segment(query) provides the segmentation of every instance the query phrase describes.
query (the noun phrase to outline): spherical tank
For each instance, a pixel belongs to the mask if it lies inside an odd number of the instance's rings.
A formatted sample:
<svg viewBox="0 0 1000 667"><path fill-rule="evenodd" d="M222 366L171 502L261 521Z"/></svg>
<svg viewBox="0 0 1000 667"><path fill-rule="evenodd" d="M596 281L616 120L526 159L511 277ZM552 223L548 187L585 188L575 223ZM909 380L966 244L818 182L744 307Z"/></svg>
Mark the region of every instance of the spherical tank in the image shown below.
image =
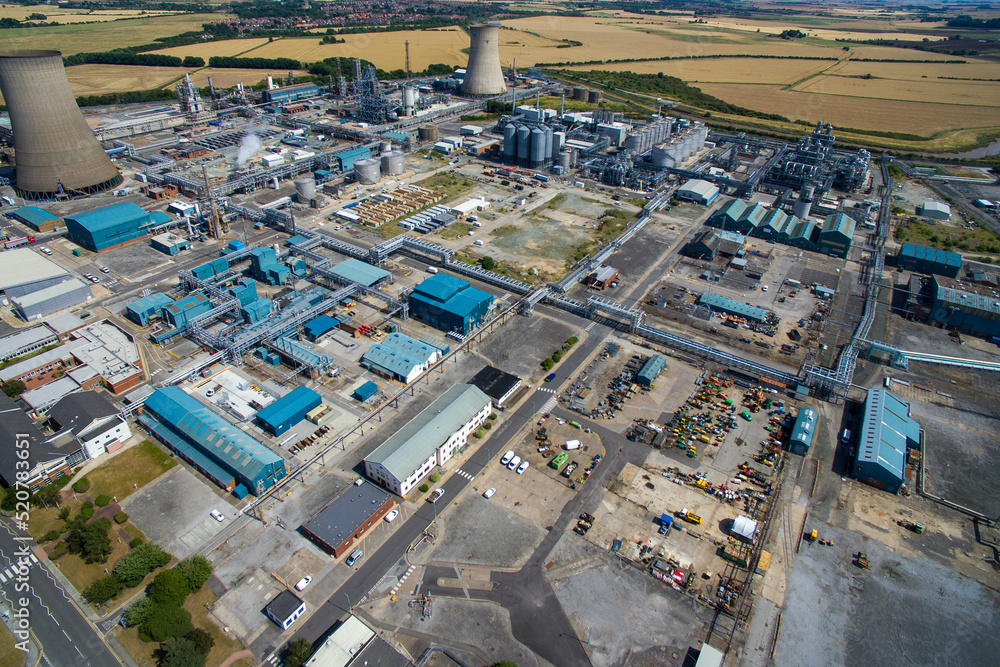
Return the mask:
<svg viewBox="0 0 1000 667"><path fill-rule="evenodd" d="M387 176L393 176L402 174L405 170L405 157L403 153L399 151L390 151L381 155L381 173Z"/></svg>
<svg viewBox="0 0 1000 667"><path fill-rule="evenodd" d="M305 176L295 180L294 184L296 192L296 197L299 203L307 204L312 200L316 198L316 186L314 177L310 176Z"/></svg>
<svg viewBox="0 0 1000 667"><path fill-rule="evenodd" d="M367 185L371 185L376 183L381 179L380 162L376 159L362 159L354 162L354 170L355 180L359 183Z"/></svg>
<svg viewBox="0 0 1000 667"><path fill-rule="evenodd" d="M602 102L603 96L602 91L598 90L590 90L588 94L588 102L594 104L598 104Z"/></svg>
<svg viewBox="0 0 1000 667"><path fill-rule="evenodd" d="M509 123L504 126L503 152L505 161L512 162L516 161L517 153L517 128L513 123Z"/></svg>
<svg viewBox="0 0 1000 667"><path fill-rule="evenodd" d="M528 164L530 157L530 141L531 131L527 126L521 125L517 127L517 160L518 164L524 165Z"/></svg>
<svg viewBox="0 0 1000 667"><path fill-rule="evenodd" d="M531 130L530 143L530 166L535 167L542 165L544 162L545 138L545 134L541 127L536 127Z"/></svg>
<svg viewBox="0 0 1000 667"><path fill-rule="evenodd" d="M544 126L545 140L545 147L544 158L547 163L553 158L553 141L554 133L552 128L548 125Z"/></svg>
<svg viewBox="0 0 1000 667"><path fill-rule="evenodd" d="M122 177L99 143L80 111L66 77L61 54L57 51L28 50L0 52L0 91L8 108L15 148L15 175L18 194L27 199L53 198L62 192L72 195L92 194L120 185Z"/></svg>
<svg viewBox="0 0 1000 667"><path fill-rule="evenodd" d="M584 87L575 87L573 90L573 99L580 101L587 101L588 97L588 89Z"/></svg>

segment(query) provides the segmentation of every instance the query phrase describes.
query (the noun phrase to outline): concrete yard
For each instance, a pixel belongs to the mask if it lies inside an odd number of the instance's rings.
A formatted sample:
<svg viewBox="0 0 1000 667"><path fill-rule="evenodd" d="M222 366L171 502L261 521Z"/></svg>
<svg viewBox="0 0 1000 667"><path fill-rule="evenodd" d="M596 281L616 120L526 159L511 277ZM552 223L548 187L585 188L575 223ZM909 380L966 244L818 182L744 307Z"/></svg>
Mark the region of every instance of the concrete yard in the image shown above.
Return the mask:
<svg viewBox="0 0 1000 667"><path fill-rule="evenodd" d="M542 316L537 315L531 318L516 318L492 334L477 348L477 352L485 357L489 363L505 371L526 379L537 373L542 374L540 362L554 352L568 339L573 336L581 337L580 332L564 323Z"/></svg>

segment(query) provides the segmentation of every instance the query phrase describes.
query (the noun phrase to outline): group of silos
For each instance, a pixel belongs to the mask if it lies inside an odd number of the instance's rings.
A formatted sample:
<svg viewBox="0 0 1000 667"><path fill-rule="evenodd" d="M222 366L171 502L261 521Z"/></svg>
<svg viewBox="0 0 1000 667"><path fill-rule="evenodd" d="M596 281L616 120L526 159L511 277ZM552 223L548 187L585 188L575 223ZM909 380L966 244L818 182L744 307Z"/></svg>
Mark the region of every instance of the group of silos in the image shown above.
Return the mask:
<svg viewBox="0 0 1000 667"><path fill-rule="evenodd" d="M503 150L505 161L532 168L537 168L547 164L554 159L559 160L560 166L565 159L568 168L569 154L565 158L560 154L565 143L565 132L555 131L548 125L541 123L528 124L516 123L507 123L504 127L504 135Z"/></svg>
<svg viewBox="0 0 1000 667"><path fill-rule="evenodd" d="M363 159L355 161L353 165L355 181L364 185L373 185L379 182L382 176L398 176L405 172L405 156L403 152L393 149L390 141L382 144L382 153L380 158Z"/></svg>
<svg viewBox="0 0 1000 667"><path fill-rule="evenodd" d="M585 87L579 86L578 87L568 88L565 89L565 95L572 97L572 99L593 104L600 104L603 100L603 93L599 90L591 90Z"/></svg>
<svg viewBox="0 0 1000 667"><path fill-rule="evenodd" d="M701 122L692 122L686 119L681 119L676 125L668 140L661 144L653 146L650 158L654 167L675 167L691 156L704 148L708 132L707 127Z"/></svg>

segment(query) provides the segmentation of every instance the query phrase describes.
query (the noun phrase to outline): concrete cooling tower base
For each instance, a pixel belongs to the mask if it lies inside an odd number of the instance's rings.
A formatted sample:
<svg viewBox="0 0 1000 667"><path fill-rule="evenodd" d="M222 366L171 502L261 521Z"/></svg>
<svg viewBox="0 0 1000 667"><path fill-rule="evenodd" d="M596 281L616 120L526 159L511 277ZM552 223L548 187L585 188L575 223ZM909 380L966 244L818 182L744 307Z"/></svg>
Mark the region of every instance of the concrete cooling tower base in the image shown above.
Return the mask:
<svg viewBox="0 0 1000 667"><path fill-rule="evenodd" d="M491 96L506 92L506 85L500 63L498 44L500 27L500 23L470 25L471 43L470 54L465 76L461 90L463 94L471 96Z"/></svg>

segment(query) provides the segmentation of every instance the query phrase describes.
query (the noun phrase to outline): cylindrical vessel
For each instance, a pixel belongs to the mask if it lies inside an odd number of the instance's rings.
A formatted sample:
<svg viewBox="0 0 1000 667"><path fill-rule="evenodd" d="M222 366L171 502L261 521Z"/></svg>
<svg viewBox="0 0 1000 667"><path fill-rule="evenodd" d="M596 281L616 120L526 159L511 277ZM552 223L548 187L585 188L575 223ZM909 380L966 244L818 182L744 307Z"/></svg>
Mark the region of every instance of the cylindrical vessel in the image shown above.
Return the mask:
<svg viewBox="0 0 1000 667"><path fill-rule="evenodd" d="M544 164L545 140L545 134L541 127L536 127L531 131L530 146L530 167L537 167Z"/></svg>
<svg viewBox="0 0 1000 667"><path fill-rule="evenodd" d="M602 91L598 90L590 90L588 94L588 102L593 104L597 104L601 103L603 99L603 95Z"/></svg>
<svg viewBox="0 0 1000 667"><path fill-rule="evenodd" d="M584 87L575 87L573 90L573 99L580 101L587 101L588 97L588 89Z"/></svg>
<svg viewBox="0 0 1000 667"><path fill-rule="evenodd" d="M307 204L312 200L316 198L316 191L315 178L311 176L305 176L296 179L294 183L298 202Z"/></svg>
<svg viewBox="0 0 1000 667"><path fill-rule="evenodd" d="M804 201L800 200L795 202L793 206L793 215L801 219L807 218L811 211L812 201Z"/></svg>
<svg viewBox="0 0 1000 667"><path fill-rule="evenodd" d="M500 94L506 92L506 85L501 67L498 47L500 23L470 25L469 31L471 38L470 53L462 88L464 94L474 96L483 96Z"/></svg>
<svg viewBox="0 0 1000 667"><path fill-rule="evenodd" d="M675 166L676 161L671 152L671 147L667 145L653 147L651 154L651 161L654 166L664 168Z"/></svg>
<svg viewBox="0 0 1000 667"><path fill-rule="evenodd" d="M530 142L531 130L526 126L522 125L517 127L517 160L518 164L524 165L528 164L530 157Z"/></svg>
<svg viewBox="0 0 1000 667"><path fill-rule="evenodd" d="M383 154L393 151L393 146L390 141L386 141L381 143L381 151Z"/></svg>
<svg viewBox="0 0 1000 667"><path fill-rule="evenodd" d="M544 158L547 163L553 158L553 137L554 133L551 127L547 126L542 127L545 134L545 141Z"/></svg>
<svg viewBox="0 0 1000 667"><path fill-rule="evenodd" d="M552 151L554 156L559 154L562 150L565 143L565 132L553 132L553 144Z"/></svg>
<svg viewBox="0 0 1000 667"><path fill-rule="evenodd" d="M569 152L562 152L558 154L558 158L559 166L565 170L569 170L571 163L571 156Z"/></svg>
<svg viewBox="0 0 1000 667"><path fill-rule="evenodd" d="M515 162L517 155L517 128L513 123L509 123L504 126L503 152L505 161L510 162Z"/></svg>
<svg viewBox="0 0 1000 667"><path fill-rule="evenodd" d="M64 71L61 53L57 51L28 50L0 52L0 91L8 108L15 149L15 175L18 194L27 199L53 198L63 192L72 196L96 193L120 185L122 177L99 143L79 110Z"/></svg>
<svg viewBox="0 0 1000 667"><path fill-rule="evenodd" d="M354 162L354 170L355 180L359 183L366 185L371 185L376 183L381 179L380 162L376 159L362 159Z"/></svg>
<svg viewBox="0 0 1000 667"><path fill-rule="evenodd" d="M418 136L421 141L437 141L438 137L438 128L434 125L427 125L425 126L421 126L418 130Z"/></svg>
<svg viewBox="0 0 1000 667"><path fill-rule="evenodd" d="M412 116L414 112L414 108L416 100L416 90L411 86L404 86L402 94L402 102L405 115Z"/></svg>
<svg viewBox="0 0 1000 667"><path fill-rule="evenodd" d="M390 176L401 175L405 170L405 157L403 153L399 151L391 151L384 153L381 157L381 171L383 175Z"/></svg>

